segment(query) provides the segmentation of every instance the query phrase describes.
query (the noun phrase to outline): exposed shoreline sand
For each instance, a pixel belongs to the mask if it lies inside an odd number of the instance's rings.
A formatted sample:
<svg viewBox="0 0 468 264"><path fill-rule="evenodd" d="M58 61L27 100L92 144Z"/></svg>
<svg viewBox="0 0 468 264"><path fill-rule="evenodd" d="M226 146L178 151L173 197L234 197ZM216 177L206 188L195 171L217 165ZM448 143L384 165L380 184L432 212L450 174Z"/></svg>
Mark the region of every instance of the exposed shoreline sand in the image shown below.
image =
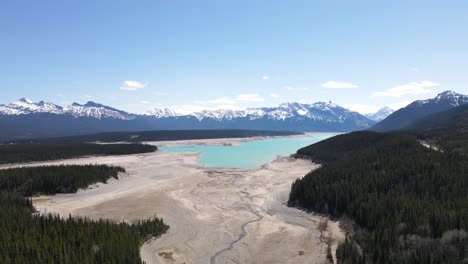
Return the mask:
<svg viewBox="0 0 468 264"><path fill-rule="evenodd" d="M126 141L108 142L103 142L99 141L95 142L89 142L87 143L104 144L123 144L138 143L154 145L159 146L169 147L190 146L195 145L218 146L238 146L241 142L258 141L267 139L278 138L303 137L309 134L318 133L329 133L327 132L306 132L302 134L292 135L264 136L259 136L231 138L223 138L201 139L173 140L147 141L130 142Z"/></svg>
<svg viewBox="0 0 468 264"><path fill-rule="evenodd" d="M231 169L213 169L203 168L197 161L200 153L175 153L159 151L157 152L138 155L93 157L32 164L35 165L68 164L85 164L94 163L120 165L128 171L117 180L111 180L106 184L97 184L86 190L73 194L61 194L51 197L39 197L34 204L40 212L81 217L100 218L131 222L135 220L154 216L161 217L170 227L169 231L160 237L146 242L140 250L142 259L149 263L322 263L326 260L327 246L323 239L324 234L331 236L334 241L342 239L344 235L336 222L329 221L327 230L320 230L319 226L326 218L286 206L291 183L317 166L306 160L282 157L256 170ZM214 140L215 141L234 144L232 139ZM194 144L190 140L179 144ZM335 242L331 248L337 247Z"/></svg>
<svg viewBox="0 0 468 264"><path fill-rule="evenodd" d="M289 138L302 137L313 134L327 133L329 132L305 132L307 133L297 135L279 136L261 136L238 138L230 138L208 139L201 139L183 140L161 141L152 141L142 142L142 143L154 145L158 146L171 147L191 146L195 145L218 146L237 146L244 142L257 141L269 139L280 138Z"/></svg>

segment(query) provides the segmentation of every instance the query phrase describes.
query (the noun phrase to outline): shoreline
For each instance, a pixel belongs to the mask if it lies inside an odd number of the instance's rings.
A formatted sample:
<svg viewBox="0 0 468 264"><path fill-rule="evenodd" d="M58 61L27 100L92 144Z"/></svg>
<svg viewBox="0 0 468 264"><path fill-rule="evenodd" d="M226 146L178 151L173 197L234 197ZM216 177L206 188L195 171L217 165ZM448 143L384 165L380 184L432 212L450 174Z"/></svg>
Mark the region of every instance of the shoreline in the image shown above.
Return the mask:
<svg viewBox="0 0 468 264"><path fill-rule="evenodd" d="M238 138L226 138L204 139L177 140L159 141L128 142L87 142L94 144L131 144L138 143L151 145L159 147L179 147L199 145L206 146L239 146L242 142L260 141L275 138L288 138L303 137L311 134L330 133L335 133L333 132L305 132L301 135L273 136L262 136ZM121 155L110 155L88 156L84 156L67 159L62 159L46 161L37 161L17 163L10 163L0 164L0 169L6 169L27 166L27 167L34 166L44 166L52 164L63 164L61 162L66 162L72 160L79 160L87 158L94 158L126 156L142 155L151 154L151 152L147 153L141 153ZM167 152L167 151L159 149L155 152ZM196 154L200 152L192 152Z"/></svg>
<svg viewBox="0 0 468 264"><path fill-rule="evenodd" d="M160 147L179 147L199 145L206 146L239 146L242 142L260 141L269 139L280 138L289 138L302 137L307 136L308 132L300 135L275 136L261 136L238 138L227 138L205 139L197 139L183 140L161 141L144 141L140 143L154 145ZM311 132L314 133L323 133L321 132Z"/></svg>
<svg viewBox="0 0 468 264"><path fill-rule="evenodd" d="M120 165L126 168L127 174L119 176L119 180L111 180L106 184L97 184L73 194L60 194L53 196L40 196L35 199L34 205L39 212L57 214L62 216L87 217L93 219L101 218L131 223L136 220L156 216L162 218L170 227L168 231L157 239L153 239L144 243L140 250L141 258L148 263L309 263L322 263L326 258L327 244L320 241L324 231L319 229L319 224L328 217L311 214L285 205L288 197L291 184L295 179L303 176L318 166L307 160L280 157L260 168L252 169L204 168L197 160L200 154L196 153L178 153L158 151L139 155L91 157L41 163L32 165L75 164L97 163L101 164ZM340 230L330 231L325 232L337 240L343 235Z"/></svg>

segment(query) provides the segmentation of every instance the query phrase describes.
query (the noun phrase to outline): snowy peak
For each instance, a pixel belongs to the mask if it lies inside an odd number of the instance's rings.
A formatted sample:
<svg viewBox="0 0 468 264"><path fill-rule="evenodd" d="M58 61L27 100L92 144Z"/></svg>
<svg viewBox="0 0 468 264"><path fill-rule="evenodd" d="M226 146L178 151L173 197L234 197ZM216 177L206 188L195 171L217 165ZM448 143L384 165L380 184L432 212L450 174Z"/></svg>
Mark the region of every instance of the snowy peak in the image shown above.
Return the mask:
<svg viewBox="0 0 468 264"><path fill-rule="evenodd" d="M19 100L9 104L8 106L12 107L12 108L28 110L35 110L39 107L35 104L29 99L22 97L24 98L19 99Z"/></svg>
<svg viewBox="0 0 468 264"><path fill-rule="evenodd" d="M31 100L27 98L23 97L21 98L16 102L14 103L22 103L29 104L33 104L32 100Z"/></svg>
<svg viewBox="0 0 468 264"><path fill-rule="evenodd" d="M73 115L75 117L93 117L99 119L106 118L126 120L132 120L136 118L136 116L120 110L107 106L97 103L90 101L82 105L78 103L74 103L64 109L65 113Z"/></svg>
<svg viewBox="0 0 468 264"><path fill-rule="evenodd" d="M52 103L41 101L39 103L35 103L31 100L26 98L22 98L14 102L7 105L0 105L0 114L15 115L35 113L61 113L63 108Z"/></svg>
<svg viewBox="0 0 468 264"><path fill-rule="evenodd" d="M153 116L157 118L172 117L180 115L168 108L163 108L155 107L151 109L150 109L145 112L145 115Z"/></svg>
<svg viewBox="0 0 468 264"><path fill-rule="evenodd" d="M384 119L388 116L394 112L394 110L386 106L384 106L376 112L375 113L364 115L368 118L374 121L378 122Z"/></svg>
<svg viewBox="0 0 468 264"><path fill-rule="evenodd" d="M452 90L449 90L442 92L437 95L436 98L445 98L459 96L464 96L460 94L459 94Z"/></svg>
<svg viewBox="0 0 468 264"><path fill-rule="evenodd" d="M468 96L456 93L456 92L451 90L447 90L447 91L441 93L436 96L435 100L438 101L448 101L451 105L456 106L457 106L468 103Z"/></svg>
<svg viewBox="0 0 468 264"><path fill-rule="evenodd" d="M462 105L468 103L468 97L467 95L459 94L452 90L448 90L438 94L435 98L433 98L425 100L419 100L412 103L411 105L424 105L428 104L445 105L449 105L454 107Z"/></svg>
<svg viewBox="0 0 468 264"><path fill-rule="evenodd" d="M76 103L66 107L65 108L49 102L42 101L35 103L31 100L26 98L22 98L7 105L0 105L0 114L5 115L24 115L36 113L42 113L71 115L75 117L92 117L100 119L103 118L110 118L127 120L131 120L135 118L135 116L125 112L100 104L90 101L83 105Z"/></svg>

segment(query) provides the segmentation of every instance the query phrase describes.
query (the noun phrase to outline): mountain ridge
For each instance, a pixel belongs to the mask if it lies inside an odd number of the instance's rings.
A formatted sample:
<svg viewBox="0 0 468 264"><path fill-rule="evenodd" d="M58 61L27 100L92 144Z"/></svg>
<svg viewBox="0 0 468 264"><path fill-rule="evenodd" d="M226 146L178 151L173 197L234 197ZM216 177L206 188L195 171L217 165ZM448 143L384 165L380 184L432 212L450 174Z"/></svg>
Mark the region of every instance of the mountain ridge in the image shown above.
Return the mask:
<svg viewBox="0 0 468 264"><path fill-rule="evenodd" d="M419 119L430 115L436 113L451 109L458 106L463 105L468 103L468 95L459 94L452 90L448 90L438 94L436 97L423 100L417 100L411 103L407 106L396 111L369 129L371 130L381 132L400 130L408 126L415 121Z"/></svg>
<svg viewBox="0 0 468 264"><path fill-rule="evenodd" d="M331 102L317 102L312 104L290 103L284 103L274 107L266 107L250 108L243 110L207 110L183 115L167 108L153 108L143 114L134 114L91 101L84 104L75 103L64 107L51 103L42 101L35 103L28 99L23 98L18 101L5 105L0 105L0 126L7 128L0 132L0 138L8 140L19 138L25 139L36 137L68 136L103 132L184 129L242 129L265 130L290 130L304 132L345 132L366 129L372 126L375 122L358 113L342 107Z"/></svg>
<svg viewBox="0 0 468 264"><path fill-rule="evenodd" d="M402 130L416 131L420 130L425 131L429 130L446 129L468 129L468 104L464 104L448 110L431 114L415 121L408 126Z"/></svg>

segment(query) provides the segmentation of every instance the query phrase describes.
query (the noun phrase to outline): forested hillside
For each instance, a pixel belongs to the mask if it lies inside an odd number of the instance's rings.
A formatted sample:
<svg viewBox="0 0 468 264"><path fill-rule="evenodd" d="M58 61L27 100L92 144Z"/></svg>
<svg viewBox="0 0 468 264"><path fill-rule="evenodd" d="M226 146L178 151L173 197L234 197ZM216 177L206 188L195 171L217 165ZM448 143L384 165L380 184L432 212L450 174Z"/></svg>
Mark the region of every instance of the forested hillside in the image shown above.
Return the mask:
<svg viewBox="0 0 468 264"><path fill-rule="evenodd" d="M156 218L139 221L132 224L122 223L116 223L106 220L93 221L86 219L77 219L71 218L63 219L53 216L40 216L35 214L30 199L22 196L42 193L53 194L57 192L73 192L79 189L97 181L105 181L111 177L116 177L118 172L125 171L119 167L114 167L87 165L89 166L58 166L23 168L4 170L0 170L0 224L0 263L141 263L139 248L144 240L160 235L165 232L168 228L161 219Z"/></svg>
<svg viewBox="0 0 468 264"><path fill-rule="evenodd" d="M109 155L123 155L132 154L153 152L157 150L156 146L141 144L75 144L64 143L60 144L16 144L0 145L0 164L11 163L17 163L65 159L86 156Z"/></svg>
<svg viewBox="0 0 468 264"><path fill-rule="evenodd" d="M352 219L356 225L355 233L350 235L337 251L339 263L462 263L468 256L468 235L465 231L468 227L468 155L447 149L442 152L429 149L421 145L417 137L413 135L397 134L384 134L369 132L355 132L326 140L298 151L298 155L320 161L322 167L297 180L292 187L289 202L293 205L338 217L346 216Z"/></svg>

